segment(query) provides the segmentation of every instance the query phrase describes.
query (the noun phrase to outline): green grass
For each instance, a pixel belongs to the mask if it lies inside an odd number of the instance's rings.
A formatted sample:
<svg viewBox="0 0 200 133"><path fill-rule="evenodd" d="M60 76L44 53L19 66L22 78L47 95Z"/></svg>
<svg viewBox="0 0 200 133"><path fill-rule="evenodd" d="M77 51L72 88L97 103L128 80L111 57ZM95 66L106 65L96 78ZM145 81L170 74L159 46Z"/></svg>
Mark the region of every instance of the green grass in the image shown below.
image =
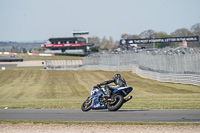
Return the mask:
<svg viewBox="0 0 200 133"><path fill-rule="evenodd" d="M79 109L84 100L88 97L93 86L103 81L110 79L115 73L119 73L126 79L128 86L132 86L134 88L130 95L134 98L128 102L124 104L122 108L127 109L200 109L200 87L198 86L187 85L166 83L162 83L148 79L144 79L130 72L119 72L97 71L70 71L64 70L55 71L57 70L46 71L36 67L37 68L18 68L12 69L0 70L0 108L23 108L27 109L34 108L44 108L75 109Z"/></svg>
<svg viewBox="0 0 200 133"><path fill-rule="evenodd" d="M24 61L28 61L39 60L82 60L82 57L74 56L38 56L34 55L22 54L16 54L18 55L14 55L16 56L14 57L23 58ZM10 58L10 55L0 55L3 56L9 56Z"/></svg>

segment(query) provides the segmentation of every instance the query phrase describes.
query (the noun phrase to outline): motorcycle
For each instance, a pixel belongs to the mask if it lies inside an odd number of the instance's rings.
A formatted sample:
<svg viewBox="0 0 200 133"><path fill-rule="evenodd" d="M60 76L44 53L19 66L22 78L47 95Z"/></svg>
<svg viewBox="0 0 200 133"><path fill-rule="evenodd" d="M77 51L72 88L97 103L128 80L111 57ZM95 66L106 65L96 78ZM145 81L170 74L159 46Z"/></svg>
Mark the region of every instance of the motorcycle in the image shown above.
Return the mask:
<svg viewBox="0 0 200 133"><path fill-rule="evenodd" d="M81 107L82 111L86 112L87 111L91 110L91 109L95 110L96 109L108 109L110 111L116 111L122 107L122 105L131 99L132 99L132 96L127 96L129 97L125 98L133 89L132 87L121 87L116 89L112 91L110 90L111 91L111 95L110 98L104 98L102 92L101 93L100 89L104 91L103 92L104 94L108 94L107 93L105 89L105 86L100 88L97 87L99 86L94 86L91 92L91 96L86 99L86 101L84 101Z"/></svg>

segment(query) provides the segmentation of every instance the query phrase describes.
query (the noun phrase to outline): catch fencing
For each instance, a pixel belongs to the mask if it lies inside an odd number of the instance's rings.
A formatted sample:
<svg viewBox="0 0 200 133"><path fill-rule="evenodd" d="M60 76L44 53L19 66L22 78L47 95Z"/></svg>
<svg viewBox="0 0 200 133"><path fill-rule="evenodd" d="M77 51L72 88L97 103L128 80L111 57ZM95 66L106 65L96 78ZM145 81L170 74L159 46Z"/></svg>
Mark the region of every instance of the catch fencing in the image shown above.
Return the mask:
<svg viewBox="0 0 200 133"><path fill-rule="evenodd" d="M45 61L46 67L43 69L50 70L78 70L82 64L82 60L47 60Z"/></svg>
<svg viewBox="0 0 200 133"><path fill-rule="evenodd" d="M134 54L130 54L126 53L127 54L98 54L90 55L87 57L83 58L83 69L90 70L97 70L114 71L131 71L133 65L136 61L134 56L135 56Z"/></svg>
<svg viewBox="0 0 200 133"><path fill-rule="evenodd" d="M188 84L193 85L200 86L200 75L190 74L184 74L168 73L161 73L150 71L145 70L141 69L136 65L134 67L133 65L132 72L135 73L140 76L144 78L148 78L154 80L156 80L162 82L168 82L175 83Z"/></svg>
<svg viewBox="0 0 200 133"><path fill-rule="evenodd" d="M154 55L147 53L140 53L138 56L139 68L146 70L162 73L166 73L191 74L200 74L200 53L198 54L190 54L172 55Z"/></svg>
<svg viewBox="0 0 200 133"><path fill-rule="evenodd" d="M110 53L94 54L84 57L82 61L78 61L56 60L50 60L46 61L46 69L51 70L93 70L116 71L131 71L143 77L148 78L162 82L167 82L187 84L197 85L200 86L200 50L189 50L189 52L184 52L180 50L175 51L154 51L153 52L145 51L120 53L114 54Z"/></svg>

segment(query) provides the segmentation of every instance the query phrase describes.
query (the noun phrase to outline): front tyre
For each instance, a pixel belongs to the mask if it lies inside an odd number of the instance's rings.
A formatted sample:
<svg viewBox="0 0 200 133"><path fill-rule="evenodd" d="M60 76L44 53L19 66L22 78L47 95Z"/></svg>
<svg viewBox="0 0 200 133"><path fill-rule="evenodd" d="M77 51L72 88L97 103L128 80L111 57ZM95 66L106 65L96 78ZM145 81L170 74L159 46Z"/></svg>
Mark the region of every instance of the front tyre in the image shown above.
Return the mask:
<svg viewBox="0 0 200 133"><path fill-rule="evenodd" d="M117 96L114 96L114 101L110 103L107 104L107 107L109 111L118 111L116 110L120 109L124 102L124 100L123 96L119 95L115 95Z"/></svg>
<svg viewBox="0 0 200 133"><path fill-rule="evenodd" d="M91 97L88 97L86 101L83 103L81 107L82 111L84 111L85 112L90 110L91 109L92 99Z"/></svg>

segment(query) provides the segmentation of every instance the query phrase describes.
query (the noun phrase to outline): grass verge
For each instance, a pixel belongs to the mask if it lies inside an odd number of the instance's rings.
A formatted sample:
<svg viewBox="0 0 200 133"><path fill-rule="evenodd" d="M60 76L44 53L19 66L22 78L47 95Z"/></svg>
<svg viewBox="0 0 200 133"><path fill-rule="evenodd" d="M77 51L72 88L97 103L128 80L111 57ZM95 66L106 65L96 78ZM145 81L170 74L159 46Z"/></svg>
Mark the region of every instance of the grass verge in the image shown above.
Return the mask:
<svg viewBox="0 0 200 133"><path fill-rule="evenodd" d="M18 54L14 57L23 58L24 61L28 61L41 60L82 60L82 57L74 56L38 56L34 55L22 54ZM0 55L3 56L9 56L10 58L10 55Z"/></svg>
<svg viewBox="0 0 200 133"><path fill-rule="evenodd" d="M0 108L9 107L7 108L38 109L48 108L57 109L80 109L82 103L90 94L92 87L98 83L102 82L111 78L115 73L119 73L126 79L128 86L133 86L133 91L129 94L133 96L133 99L123 105L123 109L187 109L200 109L200 90L198 86L186 85L180 84L164 83L160 83L160 82L142 78L130 72L90 71L74 71L60 70L58 71L54 70L50 71L40 70L40 68L34 68L7 69L3 71L0 69Z"/></svg>

